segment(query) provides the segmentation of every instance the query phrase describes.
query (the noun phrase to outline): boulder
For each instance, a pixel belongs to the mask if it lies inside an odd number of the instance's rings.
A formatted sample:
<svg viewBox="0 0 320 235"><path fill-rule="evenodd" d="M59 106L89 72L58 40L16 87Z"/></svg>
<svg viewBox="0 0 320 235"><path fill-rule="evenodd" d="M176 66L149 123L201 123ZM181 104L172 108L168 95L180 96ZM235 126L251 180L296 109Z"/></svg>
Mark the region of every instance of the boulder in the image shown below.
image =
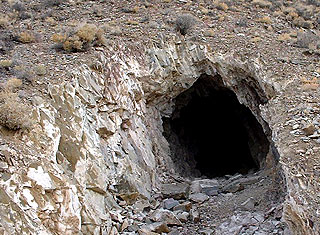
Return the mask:
<svg viewBox="0 0 320 235"><path fill-rule="evenodd" d="M191 194L189 197L190 200L198 203L202 203L210 198L209 197L209 196L205 194L201 193L197 193L195 194Z"/></svg>
<svg viewBox="0 0 320 235"><path fill-rule="evenodd" d="M189 188L189 184L183 183L179 183L175 184L163 184L162 187L162 192L164 197L167 198L172 198L177 200L182 199L186 199L188 194Z"/></svg>

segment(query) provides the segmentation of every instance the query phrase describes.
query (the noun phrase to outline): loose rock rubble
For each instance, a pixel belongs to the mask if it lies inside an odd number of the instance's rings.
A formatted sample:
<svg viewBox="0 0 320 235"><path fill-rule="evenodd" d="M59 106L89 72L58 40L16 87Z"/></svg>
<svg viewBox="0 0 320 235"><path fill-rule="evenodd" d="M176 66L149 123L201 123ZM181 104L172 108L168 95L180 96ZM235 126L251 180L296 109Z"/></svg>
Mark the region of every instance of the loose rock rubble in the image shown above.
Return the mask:
<svg viewBox="0 0 320 235"><path fill-rule="evenodd" d="M209 235L213 234L220 235L247 234L261 235L274 234L281 234L290 235L282 218L282 203L284 199L281 189L267 171L262 171L251 175L243 175L239 174L212 179L196 179L190 182L170 183L162 185L162 192L154 195L152 199L140 199L130 206L123 207L121 212L112 217L116 227L120 227L121 234L167 234L171 235L178 234L202 234Z"/></svg>

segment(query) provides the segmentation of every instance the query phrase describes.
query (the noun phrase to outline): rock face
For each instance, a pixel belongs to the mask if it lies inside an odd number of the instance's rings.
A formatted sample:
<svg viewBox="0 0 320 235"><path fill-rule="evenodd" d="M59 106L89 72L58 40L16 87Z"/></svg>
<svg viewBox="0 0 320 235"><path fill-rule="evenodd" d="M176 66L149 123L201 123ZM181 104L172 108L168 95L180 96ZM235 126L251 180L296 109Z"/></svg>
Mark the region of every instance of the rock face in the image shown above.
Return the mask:
<svg viewBox="0 0 320 235"><path fill-rule="evenodd" d="M203 74L213 76L220 74L224 85L235 92L239 101L247 106L259 121L268 137L274 141L280 156L288 188L285 216L295 234L318 234L320 225L313 204L316 199L317 186L305 181L299 168L294 169L286 162L295 155L294 149L288 148L287 143L295 138L282 129L288 119L284 110L288 110L287 104L292 97L281 95L281 89L267 74L258 58L243 61L231 54L219 55L212 53L206 46L188 43L176 39L171 42L162 42L156 47L127 48L123 46L97 51L97 71L85 65L73 69L73 80L57 85L49 85L49 99L38 97L33 98L34 109L33 116L37 123L33 130L17 137L17 146L6 144L0 146L1 156L9 156L10 162L1 157L0 217L3 222L1 229L11 235L21 231L25 234L111 234L117 229L112 222L123 223L122 218L110 213L121 209L116 197L120 197L128 204L133 204L137 198L149 198L153 190L160 191L160 179L164 172L175 168L170 156L169 144L163 136L162 117L171 115L173 108L172 99L191 86ZM166 226L158 223L149 230L167 232ZM200 190L214 189L214 185L210 185L203 183ZM167 196L177 199L188 196L181 193ZM316 130L307 128L308 135ZM296 113L291 108L288 112ZM312 150L315 155L317 150Z"/></svg>

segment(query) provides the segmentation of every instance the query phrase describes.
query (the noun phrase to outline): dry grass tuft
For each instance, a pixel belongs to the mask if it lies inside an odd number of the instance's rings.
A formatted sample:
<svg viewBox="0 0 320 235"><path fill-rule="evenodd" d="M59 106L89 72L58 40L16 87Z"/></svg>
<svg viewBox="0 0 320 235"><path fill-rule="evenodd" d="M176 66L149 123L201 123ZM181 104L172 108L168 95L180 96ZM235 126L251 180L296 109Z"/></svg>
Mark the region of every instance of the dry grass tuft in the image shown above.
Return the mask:
<svg viewBox="0 0 320 235"><path fill-rule="evenodd" d="M229 8L227 4L223 2L218 2L216 7L218 10L227 11Z"/></svg>
<svg viewBox="0 0 320 235"><path fill-rule="evenodd" d="M35 36L32 32L28 31L24 31L26 32L21 32L18 38L20 42L25 43L30 43L35 42Z"/></svg>
<svg viewBox="0 0 320 235"><path fill-rule="evenodd" d="M271 18L268 16L263 16L265 17L258 18L257 21L258 22L267 24L271 24L272 22Z"/></svg>
<svg viewBox="0 0 320 235"><path fill-rule="evenodd" d="M9 20L7 16L4 16L0 15L0 28L6 28L9 24Z"/></svg>
<svg viewBox="0 0 320 235"><path fill-rule="evenodd" d="M3 68L7 69L12 66L13 62L12 60L0 60L0 69Z"/></svg>
<svg viewBox="0 0 320 235"><path fill-rule="evenodd" d="M95 25L91 24L85 24L81 26L76 30L77 31L67 34L55 34L52 36L52 40L56 43L57 48L59 48L64 50L68 52L72 52L85 51L89 49L92 46L104 45L106 40L104 36L104 32L103 30L96 27Z"/></svg>
<svg viewBox="0 0 320 235"><path fill-rule="evenodd" d="M28 129L32 127L32 122L29 117L30 107L22 102L18 95L17 90L22 84L21 80L14 78L8 81L4 86L3 91L0 92L0 125L1 125L11 130Z"/></svg>

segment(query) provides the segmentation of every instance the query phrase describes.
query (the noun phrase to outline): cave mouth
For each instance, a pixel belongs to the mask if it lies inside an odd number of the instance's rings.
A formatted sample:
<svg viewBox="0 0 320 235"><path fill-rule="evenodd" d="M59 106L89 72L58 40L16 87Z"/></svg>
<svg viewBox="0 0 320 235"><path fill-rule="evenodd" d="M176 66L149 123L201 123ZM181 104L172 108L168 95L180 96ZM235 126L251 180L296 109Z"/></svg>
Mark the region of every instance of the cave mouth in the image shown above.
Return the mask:
<svg viewBox="0 0 320 235"><path fill-rule="evenodd" d="M170 117L163 117L163 134L170 145L171 157L176 169L180 175L190 177L199 177L203 176L211 178L239 173L244 174L252 173L261 169L264 165L266 156L269 151L270 144L260 124L252 113L249 108L239 102L235 93L223 85L220 75L214 76L202 75L190 88L179 95L174 100L175 106L174 110Z"/></svg>

